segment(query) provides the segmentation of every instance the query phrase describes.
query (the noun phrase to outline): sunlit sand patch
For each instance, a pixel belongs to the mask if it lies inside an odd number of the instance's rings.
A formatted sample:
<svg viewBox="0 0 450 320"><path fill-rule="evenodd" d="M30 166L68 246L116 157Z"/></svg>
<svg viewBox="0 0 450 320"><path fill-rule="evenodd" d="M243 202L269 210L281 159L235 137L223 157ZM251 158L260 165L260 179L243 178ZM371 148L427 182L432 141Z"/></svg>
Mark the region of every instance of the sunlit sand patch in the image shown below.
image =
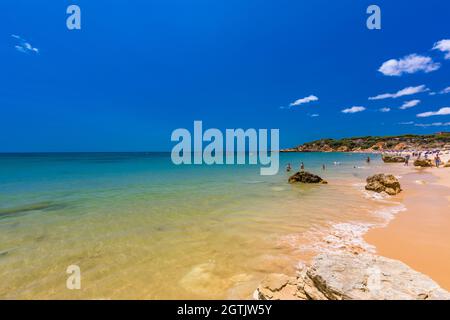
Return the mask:
<svg viewBox="0 0 450 320"><path fill-rule="evenodd" d="M281 192L279 191L283 191L286 189L283 187L272 187L271 190L274 191Z"/></svg>

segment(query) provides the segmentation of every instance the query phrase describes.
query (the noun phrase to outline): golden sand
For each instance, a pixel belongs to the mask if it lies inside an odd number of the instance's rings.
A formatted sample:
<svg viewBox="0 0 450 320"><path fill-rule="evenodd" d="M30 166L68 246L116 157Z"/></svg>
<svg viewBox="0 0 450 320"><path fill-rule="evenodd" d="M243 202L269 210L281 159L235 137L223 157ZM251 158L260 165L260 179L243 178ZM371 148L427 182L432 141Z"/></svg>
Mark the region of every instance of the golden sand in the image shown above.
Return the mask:
<svg viewBox="0 0 450 320"><path fill-rule="evenodd" d="M414 269L429 276L445 289L450 290L450 168L431 168L429 169L411 169L410 173L404 174L401 180L402 188L406 191L402 193L403 202L408 210L398 214L394 220L385 228L378 228L370 230L365 236L367 242L376 246L378 254L402 261Z"/></svg>

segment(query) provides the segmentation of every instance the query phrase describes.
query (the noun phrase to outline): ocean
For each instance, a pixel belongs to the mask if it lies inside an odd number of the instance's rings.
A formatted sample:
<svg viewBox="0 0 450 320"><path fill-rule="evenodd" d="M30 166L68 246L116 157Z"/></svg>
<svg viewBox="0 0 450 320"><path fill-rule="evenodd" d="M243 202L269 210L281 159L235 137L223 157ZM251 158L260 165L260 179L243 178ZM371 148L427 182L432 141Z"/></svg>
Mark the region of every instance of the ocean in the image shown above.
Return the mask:
<svg viewBox="0 0 450 320"><path fill-rule="evenodd" d="M208 166L204 165L177 166L171 163L170 153L63 153L59 154L0 154L0 298L9 299L250 299L259 282L269 273L294 274L299 261L305 261L321 248L321 244L330 232L339 228L354 233L381 217L373 214L394 205L382 199L374 199L363 190L366 176L381 170L382 161L378 155L371 155L371 164L366 163L367 154L343 153L281 153L280 170L276 176L260 176L259 166L243 165ZM329 185L289 185L284 167L289 163L297 170L302 161L306 170L328 179ZM81 290L69 290L66 286L68 265L78 265L81 271Z"/></svg>

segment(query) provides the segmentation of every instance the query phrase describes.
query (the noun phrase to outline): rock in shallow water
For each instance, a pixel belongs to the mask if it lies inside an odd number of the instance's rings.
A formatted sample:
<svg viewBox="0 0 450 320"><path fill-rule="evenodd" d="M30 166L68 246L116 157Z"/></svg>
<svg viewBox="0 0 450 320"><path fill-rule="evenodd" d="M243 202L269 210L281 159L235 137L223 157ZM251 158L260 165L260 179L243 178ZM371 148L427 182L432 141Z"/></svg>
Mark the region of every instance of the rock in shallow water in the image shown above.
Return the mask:
<svg viewBox="0 0 450 320"><path fill-rule="evenodd" d="M450 300L450 293L444 290L428 277L411 269L406 265L399 261L369 254L354 255L346 252L323 253L315 258L311 266L302 268L295 280L284 275L271 275L272 279L263 281L255 293L255 297L262 300L281 299L329 300L429 300L433 299L442 300Z"/></svg>
<svg viewBox="0 0 450 320"><path fill-rule="evenodd" d="M320 177L316 175L310 173L306 171L300 171L291 176L288 181L290 183L302 183L317 184L319 183L323 184L327 184L327 181L324 180Z"/></svg>
<svg viewBox="0 0 450 320"><path fill-rule="evenodd" d="M395 195L401 192L401 187L398 179L391 175L380 174L376 174L366 179L367 184L365 187L366 190L373 191L378 193L385 192L390 195Z"/></svg>

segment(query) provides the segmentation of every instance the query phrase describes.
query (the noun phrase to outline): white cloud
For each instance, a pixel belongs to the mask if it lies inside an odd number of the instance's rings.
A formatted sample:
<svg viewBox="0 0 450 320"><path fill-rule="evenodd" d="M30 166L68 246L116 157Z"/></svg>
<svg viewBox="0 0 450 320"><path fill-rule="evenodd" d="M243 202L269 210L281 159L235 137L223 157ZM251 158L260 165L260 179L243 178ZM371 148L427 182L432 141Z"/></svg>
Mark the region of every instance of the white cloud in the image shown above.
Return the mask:
<svg viewBox="0 0 450 320"><path fill-rule="evenodd" d="M290 107L295 106L299 106L299 105L319 100L319 98L313 95L311 95L304 98L299 99L289 105Z"/></svg>
<svg viewBox="0 0 450 320"><path fill-rule="evenodd" d="M31 53L35 54L39 53L39 49L35 47L34 48L31 44L21 37L17 35L13 34L12 33L11 37L17 40L18 44L17 44L14 46L17 51L24 53Z"/></svg>
<svg viewBox="0 0 450 320"><path fill-rule="evenodd" d="M396 98L404 96L412 95L423 92L429 91L429 89L424 85L419 85L421 86L412 87L408 87L401 90L395 93L390 93L380 94L376 96L372 97L369 97L369 100L379 100L389 98Z"/></svg>
<svg viewBox="0 0 450 320"><path fill-rule="evenodd" d="M450 86L446 88L441 91L440 90L440 94L445 94L450 93Z"/></svg>
<svg viewBox="0 0 450 320"><path fill-rule="evenodd" d="M319 114L311 114L310 117L319 117Z"/></svg>
<svg viewBox="0 0 450 320"><path fill-rule="evenodd" d="M450 39L443 39L434 44L433 50L439 50L446 53L445 58L446 59L450 59Z"/></svg>
<svg viewBox="0 0 450 320"><path fill-rule="evenodd" d="M399 109L403 110L417 106L421 101L422 100L412 100L410 101L406 101Z"/></svg>
<svg viewBox="0 0 450 320"><path fill-rule="evenodd" d="M354 113L361 112L366 110L366 108L361 106L353 106L353 107L345 109L340 112L345 113Z"/></svg>
<svg viewBox="0 0 450 320"><path fill-rule="evenodd" d="M433 112L433 111L417 114L417 117L427 117L441 115L450 115L450 107L444 107L437 111Z"/></svg>
<svg viewBox="0 0 450 320"><path fill-rule="evenodd" d="M380 108L379 111L381 112L385 112L383 113L387 112L390 112L391 110L391 108L385 107L384 108Z"/></svg>
<svg viewBox="0 0 450 320"><path fill-rule="evenodd" d="M421 71L428 73L436 70L440 68L440 64L433 62L432 58L415 54L411 54L402 58L398 60L394 59L391 59L383 63L381 67L377 70L387 76L400 76L405 73L412 74Z"/></svg>
<svg viewBox="0 0 450 320"><path fill-rule="evenodd" d="M424 124L419 124L421 123L414 124L415 126L420 127L424 127L441 126L450 126L450 122L444 122L446 123L438 122L434 122L436 123Z"/></svg>
<svg viewBox="0 0 450 320"><path fill-rule="evenodd" d="M407 122L401 122L398 124L403 125L411 125L415 123L413 121L409 121Z"/></svg>

